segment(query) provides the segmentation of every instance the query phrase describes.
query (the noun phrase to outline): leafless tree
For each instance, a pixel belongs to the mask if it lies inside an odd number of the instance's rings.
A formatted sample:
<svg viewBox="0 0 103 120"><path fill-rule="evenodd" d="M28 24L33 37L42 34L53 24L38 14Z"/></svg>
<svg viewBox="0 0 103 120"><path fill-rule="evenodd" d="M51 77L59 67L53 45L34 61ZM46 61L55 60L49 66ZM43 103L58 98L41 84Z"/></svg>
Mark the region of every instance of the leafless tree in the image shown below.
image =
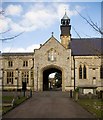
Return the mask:
<svg viewBox="0 0 103 120"><path fill-rule="evenodd" d="M81 13L76 10L77 12L81 17L82 18L90 25L93 29L101 35L103 35L102 27L99 27L96 22L95 24L92 19L88 16L88 19L81 14Z"/></svg>
<svg viewBox="0 0 103 120"><path fill-rule="evenodd" d="M103 36L103 29L102 29L103 26L100 27L98 26L97 23L94 23L94 21L90 18L90 16L88 16L88 18L84 17L81 13L76 10L77 12L80 15L81 18L83 18L83 20L85 20L97 33L99 33L101 36L102 37L101 40L102 40L103 37L102 36ZM98 58L100 58L103 59L103 55L102 55L102 45L101 45L101 49L100 49L99 50L94 47L92 45L89 44L89 45L86 45L91 48L91 51L95 51L95 53L97 54ZM80 34L75 30L75 28L73 27L74 31L76 32L77 35L78 35L78 37L81 39L81 37ZM101 43L102 44L102 43Z"/></svg>
<svg viewBox="0 0 103 120"><path fill-rule="evenodd" d="M4 41L13 39L19 36L24 33L24 32L25 31L21 32L18 34L10 37L4 38L0 38L1 41ZM5 31L0 33L2 35L9 32L11 29L9 29ZM0 12L0 15L4 15L5 13L4 9L3 11L2 9Z"/></svg>

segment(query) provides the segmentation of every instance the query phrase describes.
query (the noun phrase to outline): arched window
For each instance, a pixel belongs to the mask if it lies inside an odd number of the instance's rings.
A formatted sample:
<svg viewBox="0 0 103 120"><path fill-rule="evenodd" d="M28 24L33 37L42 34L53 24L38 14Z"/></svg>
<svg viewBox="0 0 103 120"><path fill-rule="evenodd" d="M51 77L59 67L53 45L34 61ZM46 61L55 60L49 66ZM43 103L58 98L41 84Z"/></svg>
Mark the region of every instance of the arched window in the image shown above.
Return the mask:
<svg viewBox="0 0 103 120"><path fill-rule="evenodd" d="M80 64L79 71L79 79L82 79L82 66Z"/></svg>
<svg viewBox="0 0 103 120"><path fill-rule="evenodd" d="M103 66L101 64L100 71L100 78L103 79Z"/></svg>
<svg viewBox="0 0 103 120"><path fill-rule="evenodd" d="M86 66L84 64L83 71L83 78L86 79Z"/></svg>

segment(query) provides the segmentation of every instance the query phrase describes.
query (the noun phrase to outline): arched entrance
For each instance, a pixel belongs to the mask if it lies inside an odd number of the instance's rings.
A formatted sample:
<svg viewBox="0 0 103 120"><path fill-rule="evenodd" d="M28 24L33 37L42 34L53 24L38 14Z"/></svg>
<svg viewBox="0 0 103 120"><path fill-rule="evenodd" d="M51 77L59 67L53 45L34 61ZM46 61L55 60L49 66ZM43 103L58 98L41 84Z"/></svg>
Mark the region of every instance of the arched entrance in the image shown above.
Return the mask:
<svg viewBox="0 0 103 120"><path fill-rule="evenodd" d="M53 91L62 90L62 71L60 69L56 68L48 68L44 70L43 73L43 91L50 91L48 90ZM51 74L54 73L54 77L53 78L49 78L50 73Z"/></svg>

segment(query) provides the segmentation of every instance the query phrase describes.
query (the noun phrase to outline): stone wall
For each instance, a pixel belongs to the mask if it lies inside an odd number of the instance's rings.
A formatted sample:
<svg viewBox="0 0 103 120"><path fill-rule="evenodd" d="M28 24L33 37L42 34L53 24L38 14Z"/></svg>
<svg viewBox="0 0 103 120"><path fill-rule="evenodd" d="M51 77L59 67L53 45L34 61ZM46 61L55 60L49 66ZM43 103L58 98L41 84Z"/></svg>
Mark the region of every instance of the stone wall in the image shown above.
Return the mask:
<svg viewBox="0 0 103 120"><path fill-rule="evenodd" d="M33 56L29 55L30 56L23 55L25 56L18 56L14 55L16 56L12 55L14 56L10 55L12 56L2 56L2 60L3 58L2 62L3 70L2 69L3 75L2 73L3 77L3 87L4 85L3 89L17 89L17 85L19 90L20 89L22 88L22 72L24 71L28 71L29 73L29 80L28 85L27 85L30 90L31 85L32 87L31 75L31 71L35 71L31 69L33 69ZM7 72L9 71L13 71L14 76L13 77L13 84L7 84ZM23 67L23 61L26 60L28 61L28 65L27 67ZM8 67L8 61L11 61L9 60L13 61L13 65L12 67Z"/></svg>
<svg viewBox="0 0 103 120"><path fill-rule="evenodd" d="M65 91L66 89L66 87L70 86L71 81L70 77L71 79L71 50L69 49L65 49L57 40L56 41L54 37L53 37L43 45L40 49L36 50L35 49L34 59L35 57L34 62L35 67L34 65L35 72L34 70L35 73L34 74L35 78L34 79L35 90L37 90L37 83L38 85L38 90L41 90L42 92L43 86L43 73L44 69L55 68L60 69L62 72L62 91ZM50 60L48 60L48 51L51 50L52 48L55 52L56 50L56 59L54 61ZM38 82L37 79L37 75L38 77Z"/></svg>
<svg viewBox="0 0 103 120"><path fill-rule="evenodd" d="M97 56L75 56L75 69L76 73L75 71L76 86L89 86L87 87L91 86L89 87L95 87L96 85L97 89L97 90L101 90L102 82L103 80L100 79L100 73L101 59ZM79 67L81 64L82 66L85 65L86 67L87 72L87 76L86 79L79 79ZM73 64L72 65L73 67Z"/></svg>
<svg viewBox="0 0 103 120"><path fill-rule="evenodd" d="M43 71L51 68L55 68L61 70L62 72L62 91L65 91L74 90L74 75L75 77L75 86L78 87L84 86L85 87L97 87L97 90L103 90L102 83L103 85L103 80L100 79L100 74L101 58L100 58L97 56L73 56L75 57L71 56L71 49L67 49L53 37L51 37L47 42L42 45L41 45L40 49L35 49L33 54L16 55L16 52L15 55L8 55L0 56L0 79L1 83L0 84L2 83L2 77L3 79L3 88L5 89L9 89L14 88L12 89L17 89L17 84L19 89L23 88L22 87L22 72L24 71L28 71L29 73L29 81L27 85L28 90L29 89L33 89L35 91L42 91L43 89ZM84 66L85 64L87 72L87 76L86 79L79 79L79 65ZM7 82L7 71L13 71L14 73L13 82L14 80L13 85L11 84L8 85ZM13 67L8 67L8 61L11 60L13 61ZM26 60L28 61L28 65L27 67L23 67L23 61ZM33 72L33 76L34 76L32 79L31 72ZM74 60L75 58L75 69L74 66ZM75 71L75 76L74 73L74 69Z"/></svg>

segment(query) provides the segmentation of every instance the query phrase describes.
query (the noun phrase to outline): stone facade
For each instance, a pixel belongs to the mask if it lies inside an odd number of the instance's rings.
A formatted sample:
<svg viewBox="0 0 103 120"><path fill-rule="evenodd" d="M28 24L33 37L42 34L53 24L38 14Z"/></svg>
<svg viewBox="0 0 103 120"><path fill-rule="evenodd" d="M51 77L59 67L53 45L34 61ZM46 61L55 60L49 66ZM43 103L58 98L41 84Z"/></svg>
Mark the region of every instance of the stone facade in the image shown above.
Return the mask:
<svg viewBox="0 0 103 120"><path fill-rule="evenodd" d="M74 90L74 79L75 81L75 87L89 87L89 89L94 88L95 88L100 91L101 90L103 90L102 83L103 80L101 79L100 78L100 74L101 58L100 58L97 56L72 56L71 53L71 49L67 49L59 42L52 36L47 42L38 49L36 49L35 48L34 53L24 53L20 54L12 53L6 53L2 54L2 67L3 89L21 89L22 87L22 72L28 71L27 72L29 73L27 87L29 89L31 89L35 91L43 91L43 71L47 69L54 68L58 69L62 71L62 91L65 91ZM79 68L80 64L81 66L85 65L86 67L87 76L86 79L79 79ZM9 71L13 71L14 74L13 79L13 84L9 83L7 85L7 72ZM55 51L54 56L55 54L55 60L54 58L50 60L49 57L49 52L51 51ZM13 62L13 66L11 67L8 66L8 62L11 61ZM28 61L28 66L23 66L23 61ZM75 63L75 69L74 66L74 61ZM74 74L74 69L75 71L75 76ZM33 73L32 77L31 74L31 73Z"/></svg>
<svg viewBox="0 0 103 120"><path fill-rule="evenodd" d="M29 81L27 85L27 87L31 87L32 85L31 80L30 82L31 78L31 73L33 65L33 56L30 52L30 55L26 54L17 54L13 53L15 54L10 54L2 55L2 67L4 68L2 68L3 84L3 89L15 89L19 88L18 89L22 88L22 72L29 72ZM7 72L13 72L13 84L10 83L12 82L8 83L7 83ZM23 66L23 61L26 61L24 60L28 61L28 66ZM13 61L12 62L13 65L11 66L8 65L9 61Z"/></svg>
<svg viewBox="0 0 103 120"><path fill-rule="evenodd" d="M50 68L56 68L61 70L62 72L62 90L65 91L67 85L68 87L70 84L70 79L68 78L71 78L71 50L69 49L67 49L60 44L54 37L52 37L42 46L41 47L41 48L37 50L35 50L34 59L34 70L35 68L34 77L35 75L34 80L35 81L34 84L35 85L34 88L36 91L37 87L37 66L38 68L38 82L39 82L38 86L38 90L42 90L43 88L42 89L43 83L43 71ZM52 49L54 50L56 55L56 59L53 61L48 60L48 51L50 50ZM69 68L68 66L69 64Z"/></svg>
<svg viewBox="0 0 103 120"><path fill-rule="evenodd" d="M70 21L70 20L65 13L65 17L63 17L62 22L63 24L61 26L62 31L60 36L61 40L61 43L52 35L50 39L43 44L39 49L34 49L34 52L30 53L2 53L2 56L0 56L0 71L0 77L3 89L3 90L14 89L22 89L22 80L26 80L27 85L27 89L31 89L34 91L43 91L44 79L44 71L53 69L61 71L62 75L62 91L67 91L76 89L77 87L81 88L81 93L93 92L96 90L101 91L99 90L103 90L103 85L102 87L103 79L103 75L102 78L101 79L100 72L102 58L101 60L101 54L97 55L99 54L92 55L92 53L88 55L89 54L83 54L81 55L73 53L73 48L70 46L73 41L71 37L70 30L71 26L69 25ZM68 35L65 29L69 28L69 33ZM65 21L66 24L64 24ZM80 69L81 66L81 71ZM102 73L103 74L103 70Z"/></svg>

